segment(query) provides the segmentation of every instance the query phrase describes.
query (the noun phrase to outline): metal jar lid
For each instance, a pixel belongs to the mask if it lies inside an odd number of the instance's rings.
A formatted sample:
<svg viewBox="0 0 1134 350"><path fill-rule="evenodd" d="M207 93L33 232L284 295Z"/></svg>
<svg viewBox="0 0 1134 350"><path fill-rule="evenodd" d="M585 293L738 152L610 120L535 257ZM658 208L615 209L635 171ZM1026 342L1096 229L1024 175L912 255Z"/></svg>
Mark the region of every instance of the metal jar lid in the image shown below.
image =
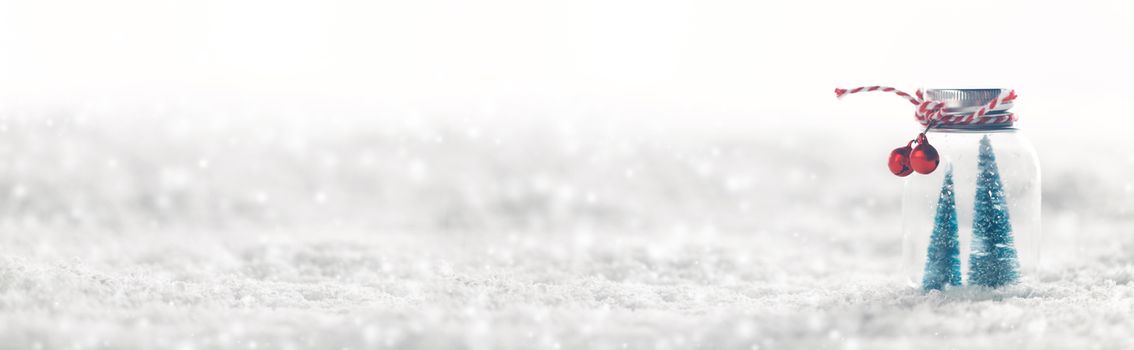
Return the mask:
<svg viewBox="0 0 1134 350"><path fill-rule="evenodd" d="M945 102L945 114L950 115L955 115L970 114L985 106L995 99L1009 92L1009 89L987 88L983 89L930 89L926 90L926 96L928 100ZM1001 103L991 111L988 111L986 115L993 115L1006 114L1009 109L1013 106L1013 102Z"/></svg>

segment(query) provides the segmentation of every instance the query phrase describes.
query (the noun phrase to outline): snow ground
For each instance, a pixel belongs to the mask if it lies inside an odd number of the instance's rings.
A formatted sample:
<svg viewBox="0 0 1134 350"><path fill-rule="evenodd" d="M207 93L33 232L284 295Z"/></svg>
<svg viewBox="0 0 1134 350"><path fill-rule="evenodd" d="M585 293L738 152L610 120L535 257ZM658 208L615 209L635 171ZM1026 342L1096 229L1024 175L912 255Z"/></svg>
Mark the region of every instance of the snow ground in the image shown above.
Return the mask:
<svg viewBox="0 0 1134 350"><path fill-rule="evenodd" d="M1094 245L1086 262L1042 273L1017 286L999 291L963 290L924 294L895 282L891 262L898 244L888 239L861 240L857 232L831 236L821 232L804 232L794 239L771 233L568 238L534 235L451 236L394 234L366 235L272 232L245 239L224 238L208 233L114 234L45 232L5 238L0 270L0 343L13 348L553 348L833 348L1120 348L1132 345L1130 313L1134 307L1134 241Z"/></svg>
<svg viewBox="0 0 1134 350"><path fill-rule="evenodd" d="M966 288L926 294L904 287L897 270L901 247L897 213L899 186L878 163L864 164L863 159L884 154L885 146L824 136L847 155L839 157L800 141L816 137L799 133L750 137L658 131L633 137L570 130L525 137L473 129L372 132L268 132L231 126L180 129L134 121L130 128L9 120L1 148L7 163L0 249L0 348L227 349L450 349L689 349L1128 348L1134 345L1134 235L1130 235L1129 186L1121 172L1085 173L1071 159L1045 158L1046 233L1050 236L1046 265L1018 286L992 291Z"/></svg>

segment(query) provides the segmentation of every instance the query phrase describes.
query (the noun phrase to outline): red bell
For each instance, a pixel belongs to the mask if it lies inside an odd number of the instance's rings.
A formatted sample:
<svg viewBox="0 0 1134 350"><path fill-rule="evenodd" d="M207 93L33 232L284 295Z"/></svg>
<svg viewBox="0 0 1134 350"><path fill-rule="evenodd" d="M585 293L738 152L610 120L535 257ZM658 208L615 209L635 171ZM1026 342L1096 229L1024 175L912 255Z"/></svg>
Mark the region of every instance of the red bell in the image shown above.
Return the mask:
<svg viewBox="0 0 1134 350"><path fill-rule="evenodd" d="M909 163L913 170L921 174L931 174L938 166L940 161L938 152L928 141L924 133L919 135L917 141L918 145L913 149L909 156Z"/></svg>
<svg viewBox="0 0 1134 350"><path fill-rule="evenodd" d="M909 175L914 171L911 167L910 158L912 150L910 145L914 142L912 141L905 146L894 149L891 153L888 160L888 165L891 172L895 175L902 177Z"/></svg>

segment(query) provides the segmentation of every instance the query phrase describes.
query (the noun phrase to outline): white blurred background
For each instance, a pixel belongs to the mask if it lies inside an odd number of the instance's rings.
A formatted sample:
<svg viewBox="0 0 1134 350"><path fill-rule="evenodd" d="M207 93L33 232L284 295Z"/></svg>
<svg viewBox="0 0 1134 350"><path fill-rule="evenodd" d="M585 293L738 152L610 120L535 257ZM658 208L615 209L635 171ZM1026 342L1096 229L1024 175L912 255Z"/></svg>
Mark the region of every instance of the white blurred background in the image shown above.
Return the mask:
<svg viewBox="0 0 1134 350"><path fill-rule="evenodd" d="M790 201L802 212L831 214L872 203L892 212L899 182L885 174L881 159L914 128L908 105L893 96L860 96L837 102L832 88L882 84L912 90L921 87L1012 87L1022 95L1017 110L1043 161L1047 186L1056 210L1097 202L1099 211L1125 216L1128 204L1112 197L1131 191L1125 173L1134 166L1134 146L1122 141L1129 116L1123 107L1131 93L1134 7L1124 1L1095 1L1076 4L964 1L943 3L802 1L789 3L649 1L425 1L5 1L0 9L0 98L10 193L38 199L8 200L6 221L23 214L58 215L69 207L77 220L115 220L126 211L154 211L154 218L222 224L262 216L292 217L310 212L310 224L377 219L390 225L433 225L444 219L475 226L496 220L573 222L588 209L550 208L586 198L609 204L608 218L645 224L675 217L637 210L724 216L724 208L757 208L731 212L724 225L768 214ZM313 212L306 202L329 206L334 215ZM668 196L669 204L641 203L654 196ZM525 212L498 212L490 206L514 206ZM436 200L441 208L404 203ZM863 198L835 189L842 182Z"/></svg>
<svg viewBox="0 0 1134 350"><path fill-rule="evenodd" d="M523 344L594 348L684 347L699 338L722 347L924 347L943 337L962 347L1040 340L1049 347L1078 347L1100 339L1126 339L1118 329L1130 303L1083 309L1074 297L1120 295L1134 274L1131 239L1134 143L1128 141L1134 76L1134 4L1128 1L532 1L174 0L0 1L0 258L0 340L29 347L241 347L288 344L286 334L306 333L306 347L354 346L507 348ZM866 94L835 100L833 88L880 84L901 88L1007 87L1017 89L1019 125L1036 146L1043 168L1045 225L1053 271L1019 290L946 302L908 293L891 280L900 251L900 180L887 173L884 158L917 130L909 103L886 94ZM1026 298L995 306L1003 318L986 318L981 301ZM598 319L615 320L609 331L587 330ZM1036 337L1035 331L1067 334L1057 342ZM562 323L529 325L529 315ZM313 328L294 319L320 319ZM964 323L979 330L942 327Z"/></svg>

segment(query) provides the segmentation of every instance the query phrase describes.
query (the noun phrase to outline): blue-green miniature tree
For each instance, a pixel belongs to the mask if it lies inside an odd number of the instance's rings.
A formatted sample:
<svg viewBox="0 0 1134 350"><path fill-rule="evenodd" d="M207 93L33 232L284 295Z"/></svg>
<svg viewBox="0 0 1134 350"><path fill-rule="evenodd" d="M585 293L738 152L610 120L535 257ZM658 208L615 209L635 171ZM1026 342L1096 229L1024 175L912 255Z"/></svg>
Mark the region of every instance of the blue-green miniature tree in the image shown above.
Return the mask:
<svg viewBox="0 0 1134 350"><path fill-rule="evenodd" d="M1013 241L1013 235L1005 193L994 153L989 139L986 135L980 142L974 209L972 246L969 263L968 284L990 287L998 287L1016 282L1018 278L1017 271L1019 267Z"/></svg>
<svg viewBox="0 0 1134 350"><path fill-rule="evenodd" d="M961 268L959 254L958 228L953 179L953 170L951 166L946 172L939 196L933 230L930 238L923 280L923 290L940 290L948 286L961 286Z"/></svg>

